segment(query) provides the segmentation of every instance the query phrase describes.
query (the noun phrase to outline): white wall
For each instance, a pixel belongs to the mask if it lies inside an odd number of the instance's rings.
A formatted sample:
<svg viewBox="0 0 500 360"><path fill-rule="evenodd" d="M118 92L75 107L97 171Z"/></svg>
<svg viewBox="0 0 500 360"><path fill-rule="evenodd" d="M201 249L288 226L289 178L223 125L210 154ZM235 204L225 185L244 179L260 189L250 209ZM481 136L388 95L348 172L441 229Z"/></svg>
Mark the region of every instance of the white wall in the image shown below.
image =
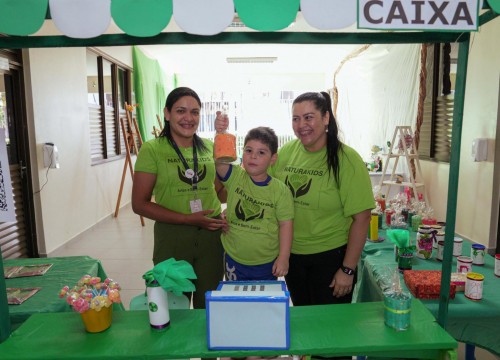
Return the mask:
<svg viewBox="0 0 500 360"><path fill-rule="evenodd" d="M26 81L32 88L27 87L28 116L33 133L32 144L36 143L36 158L32 159L32 168L34 179L34 192L40 189L48 175L48 181L41 192L34 197L39 206L36 212L37 223L43 222L43 226L37 226L39 247L41 254L50 253L68 241L106 217L114 213L124 161L122 160L91 166L89 139L89 126L87 104L86 65L86 48L52 48L50 49L31 49L27 51L29 68L25 70ZM60 168L48 171L43 165L42 145L46 142L52 142L58 147ZM120 56L120 61L131 65L130 47L124 48L117 48L113 55ZM121 202L122 206L130 201L131 185L130 173L127 175Z"/></svg>
<svg viewBox="0 0 500 360"><path fill-rule="evenodd" d="M497 36L500 32L500 21L496 20L482 27L481 31L472 35L468 65L462 135L457 209L456 232L475 242L483 244L491 248L496 246L496 236L490 236L491 211L493 207L498 207L498 191L494 192L494 162L499 160L494 158L498 113L500 65L500 49ZM430 198L431 203L439 220L445 219L447 198L449 165L426 161L421 161L424 175L424 179ZM476 138L489 138L488 160L484 162L473 162L470 155L472 142Z"/></svg>

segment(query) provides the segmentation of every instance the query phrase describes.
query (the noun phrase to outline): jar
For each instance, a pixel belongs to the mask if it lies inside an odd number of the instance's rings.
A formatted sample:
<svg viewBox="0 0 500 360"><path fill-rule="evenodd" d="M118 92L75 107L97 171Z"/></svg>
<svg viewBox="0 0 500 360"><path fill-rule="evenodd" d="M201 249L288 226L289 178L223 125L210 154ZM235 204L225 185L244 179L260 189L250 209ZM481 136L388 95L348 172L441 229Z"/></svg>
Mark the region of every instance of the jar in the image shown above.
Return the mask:
<svg viewBox="0 0 500 360"><path fill-rule="evenodd" d="M147 298L148 304L150 325L152 329L159 330L163 330L169 327L170 323L169 310L168 302L167 293L159 284L156 280L147 283Z"/></svg>
<svg viewBox="0 0 500 360"><path fill-rule="evenodd" d="M467 273L472 272L472 258L468 256L458 256L457 259L457 265L456 272L461 273Z"/></svg>
<svg viewBox="0 0 500 360"><path fill-rule="evenodd" d="M445 241L439 241L438 243L436 259L439 261L442 261L443 259L444 247Z"/></svg>
<svg viewBox="0 0 500 360"><path fill-rule="evenodd" d="M437 220L435 218L431 218L427 217L428 218L423 218L422 220L422 224L427 225L435 225L437 224Z"/></svg>
<svg viewBox="0 0 500 360"><path fill-rule="evenodd" d="M390 227L391 223L391 217L393 213L394 215L394 210L388 208L388 209L385 210L385 222L387 227Z"/></svg>
<svg viewBox="0 0 500 360"><path fill-rule="evenodd" d="M454 257L458 257L462 255L462 249L463 239L459 237L454 237L453 255Z"/></svg>
<svg viewBox="0 0 500 360"><path fill-rule="evenodd" d="M467 274L464 294L468 299L478 301L476 300L481 300L482 296L484 277L484 275L475 272L471 272Z"/></svg>
<svg viewBox="0 0 500 360"><path fill-rule="evenodd" d="M494 274L498 277L500 277L500 254L496 254L495 257L495 261Z"/></svg>
<svg viewBox="0 0 500 360"><path fill-rule="evenodd" d="M412 231L416 232L417 230L418 232L418 228L422 222L422 218L421 215L413 215L412 217L411 228L412 226Z"/></svg>
<svg viewBox="0 0 500 360"><path fill-rule="evenodd" d="M445 239L445 233L443 232L438 232L435 236L435 238L433 244L433 248L436 248L437 250L438 242L440 241L444 241Z"/></svg>
<svg viewBox="0 0 500 360"><path fill-rule="evenodd" d="M485 246L481 244L473 244L471 248L471 257L473 261L473 264L478 265L484 265L485 251Z"/></svg>
<svg viewBox="0 0 500 360"><path fill-rule="evenodd" d="M433 236L432 229L427 226L421 226L418 230L416 237L416 257L423 259L430 259L432 256L433 240Z"/></svg>

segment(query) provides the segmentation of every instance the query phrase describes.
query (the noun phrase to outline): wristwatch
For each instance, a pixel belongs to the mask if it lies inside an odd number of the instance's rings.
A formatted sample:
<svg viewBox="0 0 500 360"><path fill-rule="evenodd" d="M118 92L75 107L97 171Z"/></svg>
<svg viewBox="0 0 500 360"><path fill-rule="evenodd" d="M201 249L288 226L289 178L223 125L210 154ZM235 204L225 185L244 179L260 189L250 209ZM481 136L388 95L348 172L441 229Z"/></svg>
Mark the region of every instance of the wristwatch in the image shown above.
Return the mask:
<svg viewBox="0 0 500 360"><path fill-rule="evenodd" d="M342 267L340 267L343 272L348 275L354 275L355 271L355 270L350 268L343 265L340 266Z"/></svg>

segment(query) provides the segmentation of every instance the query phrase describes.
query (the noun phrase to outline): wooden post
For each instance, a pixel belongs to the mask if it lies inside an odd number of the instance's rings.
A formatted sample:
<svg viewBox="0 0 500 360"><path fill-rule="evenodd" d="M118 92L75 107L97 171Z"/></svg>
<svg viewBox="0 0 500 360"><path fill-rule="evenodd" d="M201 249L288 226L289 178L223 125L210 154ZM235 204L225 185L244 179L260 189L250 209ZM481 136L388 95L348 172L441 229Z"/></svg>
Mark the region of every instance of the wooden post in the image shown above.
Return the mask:
<svg viewBox="0 0 500 360"><path fill-rule="evenodd" d="M10 318L8 306L8 303L5 279L3 275L3 263L1 249L0 247L0 268L2 272L0 279L0 344L4 341L10 336L11 328Z"/></svg>
<svg viewBox="0 0 500 360"><path fill-rule="evenodd" d="M116 207L114 217L118 216L123 188L127 170L127 166L130 170L130 172L133 182L134 173L131 156L131 151L138 155L139 149L136 142L135 136L137 136L139 145L142 145L142 137L138 131L138 127L136 119L131 117L131 112L126 109L128 129L125 126L124 117L119 119L122 131L124 143L126 148L126 158L124 164ZM140 215L141 225L145 226L144 218ZM134 135L134 128L137 133ZM127 109L127 105L125 102L125 106Z"/></svg>

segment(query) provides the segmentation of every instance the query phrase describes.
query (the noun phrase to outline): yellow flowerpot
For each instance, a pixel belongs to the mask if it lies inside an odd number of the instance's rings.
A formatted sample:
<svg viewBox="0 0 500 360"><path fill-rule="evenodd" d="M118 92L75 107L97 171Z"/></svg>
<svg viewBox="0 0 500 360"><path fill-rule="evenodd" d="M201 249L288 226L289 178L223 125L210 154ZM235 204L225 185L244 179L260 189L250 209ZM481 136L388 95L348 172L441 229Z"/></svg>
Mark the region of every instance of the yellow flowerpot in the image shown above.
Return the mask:
<svg viewBox="0 0 500 360"><path fill-rule="evenodd" d="M112 316L112 306L108 307L104 307L99 311L93 310L95 309L90 309L81 314L81 316L85 326L87 332L94 333L101 332L107 329L111 326Z"/></svg>

